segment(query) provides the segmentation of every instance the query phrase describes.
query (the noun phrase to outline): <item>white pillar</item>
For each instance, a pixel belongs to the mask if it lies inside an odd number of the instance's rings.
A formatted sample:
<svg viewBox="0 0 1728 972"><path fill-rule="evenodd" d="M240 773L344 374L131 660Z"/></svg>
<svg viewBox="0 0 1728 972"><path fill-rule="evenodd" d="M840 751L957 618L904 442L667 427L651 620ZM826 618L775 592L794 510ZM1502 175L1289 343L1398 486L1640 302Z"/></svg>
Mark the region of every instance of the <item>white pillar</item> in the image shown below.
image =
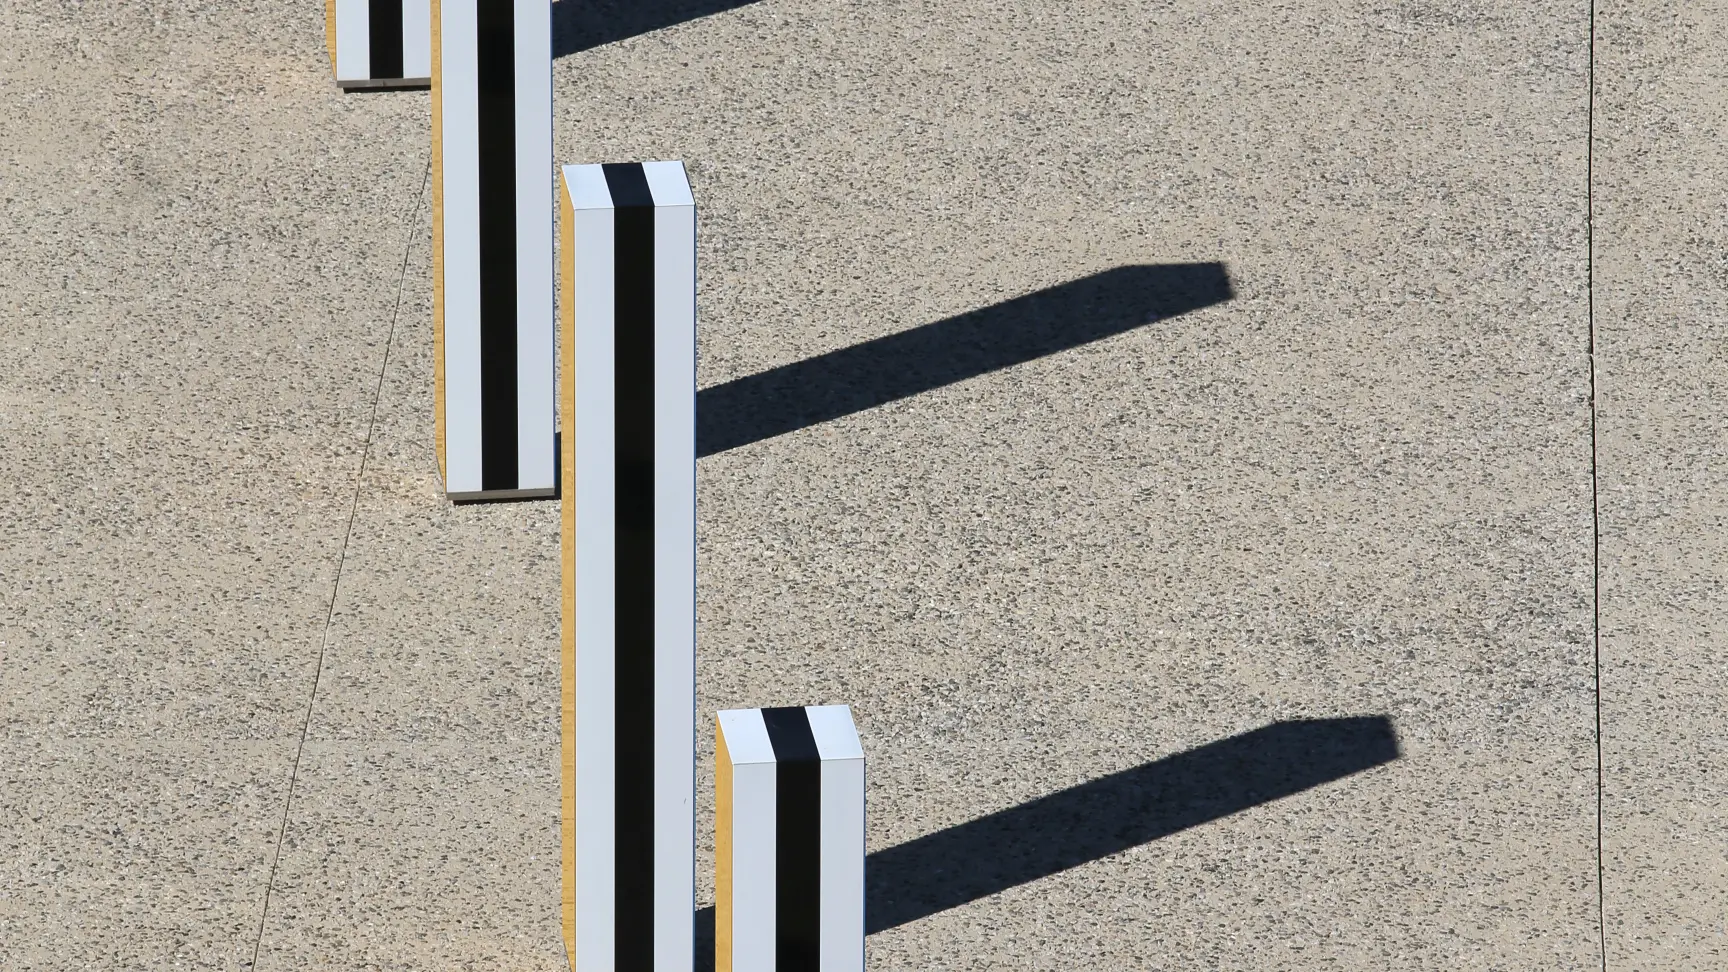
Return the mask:
<svg viewBox="0 0 1728 972"><path fill-rule="evenodd" d="M572 966L578 972L691 972L693 960L694 850L695 321L695 208L681 162L568 166L562 169L561 224L563 630L564 932Z"/></svg>
<svg viewBox="0 0 1728 972"><path fill-rule="evenodd" d="M549 0L435 0L432 68L434 336L437 455L447 497L456 500L549 496L556 492L554 430L553 193L551 175L551 29Z"/></svg>
<svg viewBox="0 0 1728 972"><path fill-rule="evenodd" d="M716 972L862 972L864 965L864 755L847 705L720 711L717 716L716 797Z"/></svg>
<svg viewBox="0 0 1728 972"><path fill-rule="evenodd" d="M424 87L431 82L431 0L325 0L326 40L335 79L343 89L403 87Z"/></svg>

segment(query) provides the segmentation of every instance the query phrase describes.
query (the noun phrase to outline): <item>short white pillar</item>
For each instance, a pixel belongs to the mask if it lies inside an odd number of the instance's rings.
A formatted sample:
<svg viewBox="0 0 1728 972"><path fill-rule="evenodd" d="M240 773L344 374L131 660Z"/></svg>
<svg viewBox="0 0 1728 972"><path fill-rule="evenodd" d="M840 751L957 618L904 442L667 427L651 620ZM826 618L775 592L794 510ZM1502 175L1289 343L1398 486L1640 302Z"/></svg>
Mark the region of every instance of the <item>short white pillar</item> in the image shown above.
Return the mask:
<svg viewBox="0 0 1728 972"><path fill-rule="evenodd" d="M862 972L864 965L864 755L847 705L719 711L717 718L716 795L716 971L724 972Z"/></svg>
<svg viewBox="0 0 1728 972"><path fill-rule="evenodd" d="M554 299L550 4L545 0L438 0L434 5L432 92L433 184L434 360L437 454L447 496L454 500L547 496L555 493Z"/></svg>
<svg viewBox="0 0 1728 972"><path fill-rule="evenodd" d="M693 968L694 842L695 351L695 208L681 162L564 166L560 213L563 617L563 900L565 938L573 968L579 972L625 970L688 972Z"/></svg>
<svg viewBox="0 0 1728 972"><path fill-rule="evenodd" d="M431 0L325 0L326 40L335 80L343 89L403 87L423 87L429 84L432 75Z"/></svg>

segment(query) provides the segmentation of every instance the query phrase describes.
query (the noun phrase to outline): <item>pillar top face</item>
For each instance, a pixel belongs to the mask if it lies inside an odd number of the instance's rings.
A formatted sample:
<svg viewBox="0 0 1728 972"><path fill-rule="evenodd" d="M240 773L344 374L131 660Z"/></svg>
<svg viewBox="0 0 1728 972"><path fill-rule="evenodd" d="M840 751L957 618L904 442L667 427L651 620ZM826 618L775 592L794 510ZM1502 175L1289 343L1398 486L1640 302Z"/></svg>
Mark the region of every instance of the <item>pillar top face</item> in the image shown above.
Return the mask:
<svg viewBox="0 0 1728 972"><path fill-rule="evenodd" d="M829 705L806 707L806 714L823 761L864 759L864 755L848 705Z"/></svg>
<svg viewBox="0 0 1728 972"><path fill-rule="evenodd" d="M761 709L720 710L716 716L720 731L726 741L726 751L733 765L776 762L775 751ZM848 705L801 706L822 761L863 760L864 755Z"/></svg>
<svg viewBox="0 0 1728 972"><path fill-rule="evenodd" d="M636 169L645 182L655 208L694 207L694 201L684 166L680 160L635 163L566 165L561 168L573 210L613 209L629 203L617 200L607 178L607 170L612 169L616 179L620 170Z"/></svg>
<svg viewBox="0 0 1728 972"><path fill-rule="evenodd" d="M725 740L727 754L734 765L775 762L773 748L759 709L722 710L716 714L720 731Z"/></svg>

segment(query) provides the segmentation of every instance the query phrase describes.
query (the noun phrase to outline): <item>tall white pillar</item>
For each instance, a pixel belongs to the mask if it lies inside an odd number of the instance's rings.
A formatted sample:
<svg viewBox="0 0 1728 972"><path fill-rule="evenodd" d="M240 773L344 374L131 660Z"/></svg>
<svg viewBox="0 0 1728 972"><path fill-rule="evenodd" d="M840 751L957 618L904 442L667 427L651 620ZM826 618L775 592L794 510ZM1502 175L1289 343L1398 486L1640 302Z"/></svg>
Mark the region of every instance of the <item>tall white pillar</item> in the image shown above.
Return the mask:
<svg viewBox="0 0 1728 972"><path fill-rule="evenodd" d="M695 208L681 162L564 166L561 192L563 553L563 805L564 932L576 972L691 972L693 959L694 848L695 322Z"/></svg>
<svg viewBox="0 0 1728 972"><path fill-rule="evenodd" d="M551 25L549 0L433 0L432 70L434 337L437 454L447 496L453 500L548 496L555 492L553 197L551 159Z"/></svg>

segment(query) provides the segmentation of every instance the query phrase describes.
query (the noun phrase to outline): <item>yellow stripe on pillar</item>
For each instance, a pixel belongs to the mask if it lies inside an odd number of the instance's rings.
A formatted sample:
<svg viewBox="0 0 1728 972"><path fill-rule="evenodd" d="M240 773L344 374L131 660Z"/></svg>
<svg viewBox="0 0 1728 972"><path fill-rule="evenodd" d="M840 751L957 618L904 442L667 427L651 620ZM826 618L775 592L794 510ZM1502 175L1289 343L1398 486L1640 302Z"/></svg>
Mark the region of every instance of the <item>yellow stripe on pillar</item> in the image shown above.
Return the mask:
<svg viewBox="0 0 1728 972"><path fill-rule="evenodd" d="M576 610L575 517L575 443L569 427L575 413L575 348L573 211L567 182L560 172L559 237L561 282L559 352L560 379L559 406L564 430L560 437L562 604L561 662L562 878L563 934L569 960L575 966L575 715L576 693L575 614Z"/></svg>
<svg viewBox="0 0 1728 972"><path fill-rule="evenodd" d="M715 972L732 972L732 938L733 916L732 887L732 858L733 778L732 763L723 733L716 718L716 841Z"/></svg>
<svg viewBox="0 0 1728 972"><path fill-rule="evenodd" d="M337 41L336 20L336 0L325 0L325 24L326 44L333 78L337 76L337 58L336 45Z"/></svg>

